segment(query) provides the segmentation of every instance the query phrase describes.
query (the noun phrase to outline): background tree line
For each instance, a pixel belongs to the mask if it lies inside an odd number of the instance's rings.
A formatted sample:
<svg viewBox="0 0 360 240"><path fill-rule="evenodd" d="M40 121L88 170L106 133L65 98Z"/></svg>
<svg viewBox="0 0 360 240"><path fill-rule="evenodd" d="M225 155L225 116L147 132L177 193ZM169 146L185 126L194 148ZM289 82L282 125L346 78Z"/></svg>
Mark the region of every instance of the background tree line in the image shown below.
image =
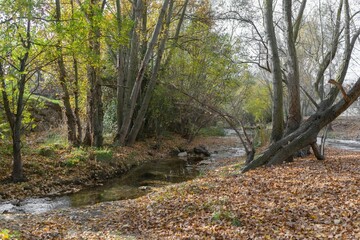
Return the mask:
<svg viewBox="0 0 360 240"><path fill-rule="evenodd" d="M308 1L285 1L275 4L270 0L264 0L259 6L246 1L170 0L159 1L143 0L21 0L11 1L5 0L0 3L0 79L1 83L0 130L5 141L13 141L13 181L20 181L24 179L22 168L21 151L23 134L34 127L29 107L31 102L47 99L60 99L66 119L68 141L75 147L82 145L103 147L105 133L112 133L111 145L132 145L139 137L160 136L166 131L174 131L191 140L202 127L216 123L219 119L234 127L272 122L271 145L269 155L252 162L248 169L261 165L281 162L292 157L295 152L310 144L316 151L314 141L319 131L357 99L359 92L356 82L343 102L337 102L340 87L331 87L327 84L328 76L343 84L359 34L357 28L358 12L356 4L349 6L348 0L332 1L322 1L309 7ZM243 132L238 135L249 149L249 154L254 152L254 141ZM304 123L303 115L316 114Z"/></svg>

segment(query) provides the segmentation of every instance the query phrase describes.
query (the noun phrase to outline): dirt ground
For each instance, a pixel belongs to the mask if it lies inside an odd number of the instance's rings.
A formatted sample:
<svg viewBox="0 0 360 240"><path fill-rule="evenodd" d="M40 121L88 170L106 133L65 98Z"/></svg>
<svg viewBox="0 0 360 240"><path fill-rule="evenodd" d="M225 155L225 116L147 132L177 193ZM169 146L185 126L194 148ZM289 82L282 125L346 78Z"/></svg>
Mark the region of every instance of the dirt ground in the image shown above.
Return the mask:
<svg viewBox="0 0 360 240"><path fill-rule="evenodd" d="M333 129L329 131L328 136L330 138L346 139L355 140L360 140L360 117L351 117L339 116L331 125L331 129Z"/></svg>

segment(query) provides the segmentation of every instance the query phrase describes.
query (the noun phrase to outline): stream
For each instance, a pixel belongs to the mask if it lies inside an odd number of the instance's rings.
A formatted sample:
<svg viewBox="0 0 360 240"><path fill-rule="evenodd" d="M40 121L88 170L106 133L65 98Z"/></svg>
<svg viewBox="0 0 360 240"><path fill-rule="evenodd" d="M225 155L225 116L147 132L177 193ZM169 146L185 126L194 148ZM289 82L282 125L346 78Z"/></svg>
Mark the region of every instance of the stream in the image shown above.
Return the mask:
<svg viewBox="0 0 360 240"><path fill-rule="evenodd" d="M0 202L0 213L16 214L17 213L28 213L37 214L46 212L50 210L73 207L79 207L109 201L132 199L142 196L150 192L151 188L164 186L175 183L184 182L196 178L205 168L210 167L217 159L221 159L231 157L241 156L245 154L244 150L240 148L221 147L209 157L201 161L192 161L185 158L173 157L166 159L153 160L142 164L132 169L128 172L120 177L109 180L102 185L82 190L78 192L59 197L33 198L26 199L22 201L13 200Z"/></svg>
<svg viewBox="0 0 360 240"><path fill-rule="evenodd" d="M151 188L158 187L190 180L196 178L205 168L211 166L218 159L241 156L245 154L244 150L241 148L221 147L210 156L202 161L191 161L185 158L180 158L176 157L151 161L145 163L132 169L127 173L120 177L109 180L102 185L79 191L79 192L63 196L50 198L31 198L20 201L8 201L0 202L0 213L30 213L34 214L43 213L51 210L64 208L85 206L95 204L101 202L130 199L136 198L144 195L150 192ZM360 141L348 140L326 139L326 145L329 146L354 151L360 151ZM231 136L233 132L229 131L226 135Z"/></svg>

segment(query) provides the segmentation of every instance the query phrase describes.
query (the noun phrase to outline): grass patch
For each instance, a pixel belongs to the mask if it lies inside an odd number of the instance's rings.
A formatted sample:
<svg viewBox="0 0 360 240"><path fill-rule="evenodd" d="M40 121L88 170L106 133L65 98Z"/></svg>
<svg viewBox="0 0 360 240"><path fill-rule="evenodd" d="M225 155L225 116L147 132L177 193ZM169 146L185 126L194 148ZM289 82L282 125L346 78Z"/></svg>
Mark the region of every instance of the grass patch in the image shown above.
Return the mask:
<svg viewBox="0 0 360 240"><path fill-rule="evenodd" d="M232 223L230 224L237 227L241 226L241 222L237 216L233 213L229 211L225 211L221 210L213 213L211 219L212 222L219 222L226 221Z"/></svg>
<svg viewBox="0 0 360 240"><path fill-rule="evenodd" d="M113 153L111 149L103 148L105 149L99 149L95 150L95 159L98 161L111 161L113 158Z"/></svg>
<svg viewBox="0 0 360 240"><path fill-rule="evenodd" d="M66 157L65 162L64 160L63 165L67 166L68 167L72 167L77 165L81 162L82 162L86 161L89 157L89 153L83 149L81 148L74 148Z"/></svg>

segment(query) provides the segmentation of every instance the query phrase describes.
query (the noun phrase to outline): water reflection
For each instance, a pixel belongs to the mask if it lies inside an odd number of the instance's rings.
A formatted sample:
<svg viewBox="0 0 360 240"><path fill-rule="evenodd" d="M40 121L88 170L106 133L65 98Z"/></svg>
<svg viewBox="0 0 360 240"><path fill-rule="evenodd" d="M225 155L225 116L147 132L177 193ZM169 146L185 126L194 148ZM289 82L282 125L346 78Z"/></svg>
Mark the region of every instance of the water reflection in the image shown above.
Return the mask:
<svg viewBox="0 0 360 240"><path fill-rule="evenodd" d="M113 179L102 186L96 187L89 189L83 190L77 193L69 195L70 205L74 207L108 201L120 200L136 198L149 192L150 187L154 187L163 186L172 183L177 183L195 178L199 172L195 164L191 164L184 160L175 158L176 159L167 159L148 162L131 170L122 177Z"/></svg>

